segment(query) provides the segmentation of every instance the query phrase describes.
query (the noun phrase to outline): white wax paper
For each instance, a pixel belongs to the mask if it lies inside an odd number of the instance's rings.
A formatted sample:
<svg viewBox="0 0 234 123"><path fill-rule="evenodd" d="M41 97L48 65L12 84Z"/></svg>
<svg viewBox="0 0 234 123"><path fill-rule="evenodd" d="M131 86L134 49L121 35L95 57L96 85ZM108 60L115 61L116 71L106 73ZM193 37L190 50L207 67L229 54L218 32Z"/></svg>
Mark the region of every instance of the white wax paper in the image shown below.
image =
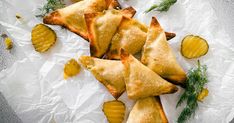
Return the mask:
<svg viewBox="0 0 234 123"><path fill-rule="evenodd" d="M22 1L16 0L0 0L0 23L5 31L14 41L15 49L21 49L23 57L19 57L19 59L14 65L0 73L0 90L6 98L19 117L26 123L38 122L39 123L62 123L66 122L83 123L107 123L106 119L101 109L104 101L113 100L113 98L101 83L97 81L89 71L82 69L81 73L77 76L66 80L63 79L63 64L72 57L77 59L82 55L89 55L89 46L88 42L71 32L58 26L49 26L57 32L58 40L54 46L46 53L41 54L36 52L32 46L31 41L31 30L34 25L42 22L41 19L35 17L36 12L38 7L42 6L46 0L26 0ZM189 60L182 57L180 53L180 43L184 36L190 34L200 35L208 41L210 48L208 54L200 59L202 64L208 65L208 76L209 82L207 86L209 90L209 96L205 99L203 103L199 103L199 107L194 117L190 119L189 123L227 123L233 118L234 114L234 83L234 44L223 28L220 24L209 1L199 0L178 0L176 4L170 8L169 12L151 12L145 15L144 11L154 3L158 3L158 0L120 0L122 7L133 6L137 11L135 18L144 23L149 25L152 16L156 16L163 27L166 31L175 32L177 36L169 42L175 53L179 62L186 71L192 67L196 66L196 60ZM177 93L160 96L165 112L170 123L175 123L184 105L176 109L175 106L182 91L181 88ZM127 111L126 118L133 105L134 101L128 99L125 92L120 98L127 106ZM15 17L16 13L20 14L23 19L18 21Z"/></svg>

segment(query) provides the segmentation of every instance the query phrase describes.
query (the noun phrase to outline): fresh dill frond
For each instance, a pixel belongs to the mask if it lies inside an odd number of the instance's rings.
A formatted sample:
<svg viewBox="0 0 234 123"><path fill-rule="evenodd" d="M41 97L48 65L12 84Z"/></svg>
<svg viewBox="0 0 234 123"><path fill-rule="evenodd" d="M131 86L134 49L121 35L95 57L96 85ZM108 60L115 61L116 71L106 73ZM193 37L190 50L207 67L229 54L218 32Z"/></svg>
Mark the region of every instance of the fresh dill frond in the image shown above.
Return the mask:
<svg viewBox="0 0 234 123"><path fill-rule="evenodd" d="M158 6L159 5L155 4L153 5L149 8L149 9L144 12L147 13L157 8Z"/></svg>
<svg viewBox="0 0 234 123"><path fill-rule="evenodd" d="M65 4L60 0L47 0L47 3L41 8L39 8L40 14L38 15L35 16L37 17L44 17L44 16L52 11L65 7Z"/></svg>
<svg viewBox="0 0 234 123"><path fill-rule="evenodd" d="M184 123L193 115L194 115L196 110L198 106L198 99L197 99L199 95L202 91L204 89L204 85L208 82L207 77L207 73L206 75L207 68L205 65L201 66L199 60L198 61L198 67L192 69L188 71L187 79L185 85L185 91L181 96L178 102L176 107L180 106L183 102L187 100L186 104L187 104L183 110L178 118L177 122L180 123Z"/></svg>
<svg viewBox="0 0 234 123"><path fill-rule="evenodd" d="M155 4L151 6L148 10L144 11L147 13L153 10L160 11L160 12L164 11L168 11L171 6L177 2L177 0L163 0L159 5Z"/></svg>

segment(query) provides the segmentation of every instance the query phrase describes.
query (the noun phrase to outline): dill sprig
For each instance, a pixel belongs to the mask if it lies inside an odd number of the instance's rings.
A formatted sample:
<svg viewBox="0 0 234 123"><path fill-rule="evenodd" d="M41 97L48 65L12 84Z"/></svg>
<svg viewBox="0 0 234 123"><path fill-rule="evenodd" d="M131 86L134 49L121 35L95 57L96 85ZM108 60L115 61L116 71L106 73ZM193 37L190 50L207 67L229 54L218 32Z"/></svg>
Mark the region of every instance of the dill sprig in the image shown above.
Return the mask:
<svg viewBox="0 0 234 123"><path fill-rule="evenodd" d="M193 115L194 115L196 110L198 106L197 98L198 96L204 88L202 87L208 82L206 72L207 68L206 65L201 66L199 60L198 61L198 67L193 69L189 70L187 78L185 85L185 91L181 96L178 102L176 107L180 106L182 103L183 102L187 100L187 104L183 110L178 118L177 122L180 123L184 123Z"/></svg>
<svg viewBox="0 0 234 123"><path fill-rule="evenodd" d="M39 8L40 14L38 15L35 16L37 17L44 17L44 16L52 11L65 7L65 4L60 0L47 0L47 3L41 8Z"/></svg>
<svg viewBox="0 0 234 123"><path fill-rule="evenodd" d="M168 11L171 6L177 2L177 0L163 0L159 5L155 4L151 6L148 10L144 11L147 13L153 10L160 11L160 12L164 11Z"/></svg>

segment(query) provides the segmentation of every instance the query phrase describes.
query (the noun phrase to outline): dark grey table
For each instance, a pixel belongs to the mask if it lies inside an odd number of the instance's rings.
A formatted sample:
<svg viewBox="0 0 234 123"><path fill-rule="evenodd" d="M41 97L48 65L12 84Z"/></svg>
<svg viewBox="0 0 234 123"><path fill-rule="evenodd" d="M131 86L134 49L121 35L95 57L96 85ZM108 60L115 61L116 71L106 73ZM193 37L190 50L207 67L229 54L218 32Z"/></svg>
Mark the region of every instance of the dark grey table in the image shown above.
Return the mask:
<svg viewBox="0 0 234 123"><path fill-rule="evenodd" d="M21 119L17 116L11 107L10 107L2 94L1 92L0 94L0 122L3 123L22 123Z"/></svg>

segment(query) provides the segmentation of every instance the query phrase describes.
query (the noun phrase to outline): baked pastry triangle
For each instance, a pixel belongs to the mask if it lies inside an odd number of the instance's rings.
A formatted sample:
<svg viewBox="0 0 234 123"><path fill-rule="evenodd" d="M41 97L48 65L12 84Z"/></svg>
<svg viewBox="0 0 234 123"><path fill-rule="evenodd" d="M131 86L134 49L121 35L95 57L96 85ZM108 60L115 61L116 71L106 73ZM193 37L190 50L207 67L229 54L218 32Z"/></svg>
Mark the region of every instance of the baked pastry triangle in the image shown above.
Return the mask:
<svg viewBox="0 0 234 123"><path fill-rule="evenodd" d="M160 99L157 97L149 97L145 98L137 100L137 101L129 115L127 122L128 123L168 123L166 116L164 113L163 108L161 104Z"/></svg>
<svg viewBox="0 0 234 123"><path fill-rule="evenodd" d="M92 73L99 82L101 82L116 99L125 91L125 85L124 78L122 73L123 69L124 69L122 64L121 61L108 60L100 59L88 56L81 56L79 59L80 63Z"/></svg>
<svg viewBox="0 0 234 123"><path fill-rule="evenodd" d="M47 24L58 25L59 25L63 26L67 28L71 31L79 35L85 39L88 40L88 36L86 24L84 18L84 14L87 13L100 12L106 9L111 8L115 8L119 6L117 0L84 0L80 1L71 5L61 9L59 9L47 15L43 18L43 22Z"/></svg>
<svg viewBox="0 0 234 123"><path fill-rule="evenodd" d="M123 73L125 81L127 93L129 98L132 99L136 99L143 98L151 96L157 96L163 94L173 93L177 91L178 90L176 86L170 83L162 78L156 73L154 72L131 55L126 52L122 49L121 52L121 60L124 65L124 71Z"/></svg>
<svg viewBox="0 0 234 123"><path fill-rule="evenodd" d="M107 53L107 58L110 59L120 59L120 50L121 48L125 50L131 54L135 54L142 50L143 47L145 43L147 37L148 27L145 25L134 19L124 16L116 32L111 41L110 47ZM176 34L172 33L167 32L166 35L168 39L171 39L176 36L174 35Z"/></svg>
<svg viewBox="0 0 234 123"><path fill-rule="evenodd" d="M164 30L163 30L158 22L154 16L152 19L152 21L147 35L147 39L143 49L141 61L142 61L142 63L149 67L149 68L158 74L162 77L166 79L175 84L183 84L186 79L186 75L185 72L180 65L179 65L173 52L167 41Z"/></svg>
<svg viewBox="0 0 234 123"><path fill-rule="evenodd" d="M126 51L132 54L134 54L140 51L141 51L142 48L146 40L148 28L143 24L134 19L126 17L123 17L123 18L119 27L116 33L113 37L111 43L109 51L108 50L107 55L108 59L120 59L120 49L122 48Z"/></svg>
<svg viewBox="0 0 234 123"><path fill-rule="evenodd" d="M129 7L122 10L118 10L114 9L104 10L103 12L89 13L85 14L85 19L89 35L90 46L91 56L97 57L101 57L105 54L109 47L110 42L116 31L122 19L122 16L133 17L136 11L131 7Z"/></svg>

